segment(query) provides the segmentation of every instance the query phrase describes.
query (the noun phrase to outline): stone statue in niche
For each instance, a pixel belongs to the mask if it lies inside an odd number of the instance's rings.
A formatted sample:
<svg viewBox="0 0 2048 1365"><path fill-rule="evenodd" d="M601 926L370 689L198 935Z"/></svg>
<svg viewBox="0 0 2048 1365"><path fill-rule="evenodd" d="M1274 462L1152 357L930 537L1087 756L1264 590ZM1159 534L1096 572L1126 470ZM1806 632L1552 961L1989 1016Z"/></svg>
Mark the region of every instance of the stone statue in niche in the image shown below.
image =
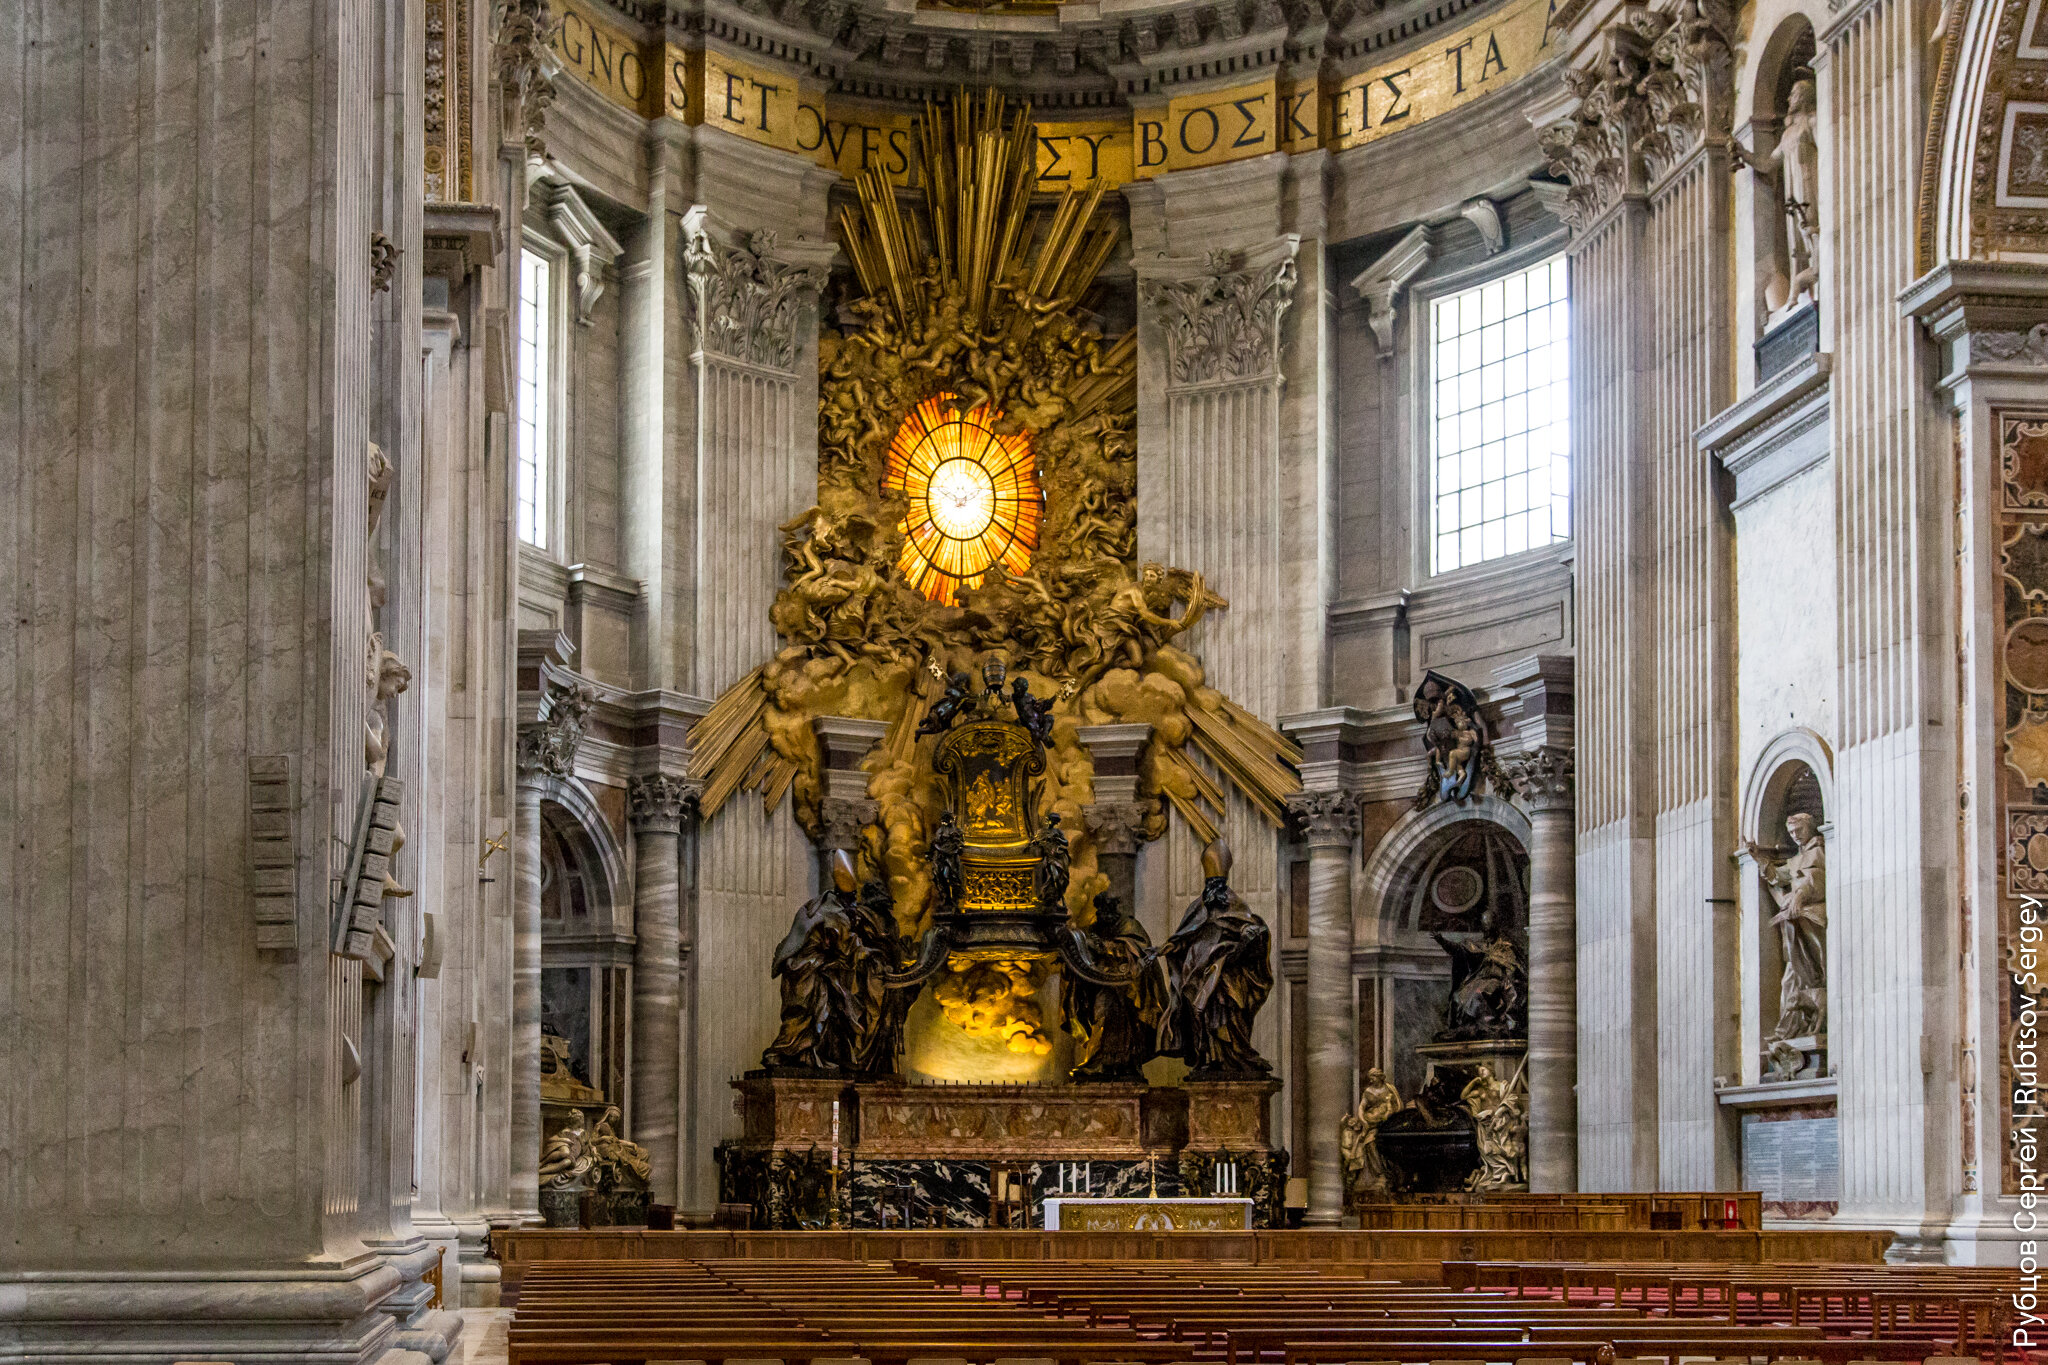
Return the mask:
<svg viewBox="0 0 2048 1365"><path fill-rule="evenodd" d="M1269 927L1229 887L1230 850L1220 838L1203 851L1204 888L1158 956L1165 974L1165 997L1158 1030L1158 1053L1184 1059L1197 1076L1220 1077L1267 1074L1271 1069L1252 1044L1252 1022L1273 988Z"/></svg>
<svg viewBox="0 0 2048 1365"><path fill-rule="evenodd" d="M1824 841L1814 814L1797 810L1787 817L1786 828L1794 846L1791 850L1748 844L1777 910L1770 923L1778 929L1784 965L1781 979L1779 1020L1768 1041L1774 1043L1821 1034L1826 1026L1826 857Z"/></svg>
<svg viewBox="0 0 2048 1365"><path fill-rule="evenodd" d="M1487 779L1505 787L1483 730L1477 699L1468 687L1431 670L1417 689L1412 709L1423 727L1423 741L1429 758L1429 772L1413 806L1419 810L1444 802L1464 804L1479 792Z"/></svg>
<svg viewBox="0 0 2048 1365"><path fill-rule="evenodd" d="M376 541L395 468L378 444L370 442L367 447L366 553L368 601L366 628L368 635L365 683L368 695L365 717L365 766L378 779L385 775L390 749L390 701L409 688L411 673L399 655L385 647L383 635L376 629L376 617L387 599L386 585ZM390 871L407 839L402 820L393 827L382 893L389 897L408 897L414 893L397 881Z"/></svg>
<svg viewBox="0 0 2048 1365"><path fill-rule="evenodd" d="M848 969L862 949L854 926L856 877L851 853L841 849L831 856L831 884L800 908L774 957L772 973L781 983L781 1030L762 1058L764 1068L839 1074L858 1070L863 1044L863 1004L857 1000Z"/></svg>
<svg viewBox="0 0 2048 1365"><path fill-rule="evenodd" d="M1062 958L1062 1011L1065 1029L1076 1039L1074 1080L1139 1080L1141 1067L1154 1055L1164 990L1154 963L1154 949L1144 928L1124 910L1118 897L1105 892L1095 897L1095 922L1085 929L1069 925L1061 931L1070 939Z"/></svg>
<svg viewBox="0 0 2048 1365"><path fill-rule="evenodd" d="M1770 243L1768 260L1758 265L1768 315L1766 326L1772 326L1795 307L1815 297L1818 278L1819 196L1819 155L1817 137L1817 98L1815 81L1809 76L1796 80L1787 95L1784 121L1774 150L1761 156L1734 145L1735 157L1752 171L1773 181L1783 218L1783 240Z"/></svg>
<svg viewBox="0 0 2048 1365"><path fill-rule="evenodd" d="M1340 1126L1340 1151L1346 1176L1346 1187L1356 1195L1380 1194L1389 1191L1388 1169L1377 1144L1379 1127L1404 1107L1398 1090L1387 1078L1383 1069L1374 1066L1367 1073L1355 1111L1343 1119Z"/></svg>
<svg viewBox="0 0 2048 1365"><path fill-rule="evenodd" d="M1494 927L1478 948L1435 934L1431 935L1452 961L1452 986L1445 1013L1445 1025L1436 1036L1439 1041L1525 1037L1527 1024L1527 968L1523 953L1511 934Z"/></svg>
<svg viewBox="0 0 2048 1365"><path fill-rule="evenodd" d="M1480 1165L1467 1179L1467 1189L1475 1191L1521 1188L1527 1184L1527 1124L1525 1071L1519 1070L1505 1085L1496 1078L1490 1065L1482 1062L1460 1093L1460 1104L1472 1118Z"/></svg>

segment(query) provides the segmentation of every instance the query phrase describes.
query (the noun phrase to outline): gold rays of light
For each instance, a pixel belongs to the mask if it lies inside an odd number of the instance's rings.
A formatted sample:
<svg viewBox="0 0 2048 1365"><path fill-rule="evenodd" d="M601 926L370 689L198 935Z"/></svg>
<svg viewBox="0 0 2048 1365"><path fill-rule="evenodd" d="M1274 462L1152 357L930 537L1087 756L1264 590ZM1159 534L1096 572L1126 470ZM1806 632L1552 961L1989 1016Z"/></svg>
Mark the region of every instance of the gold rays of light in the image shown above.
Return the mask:
<svg viewBox="0 0 2048 1365"><path fill-rule="evenodd" d="M998 434L1001 414L982 403L964 412L956 395L942 392L920 404L900 426L889 448L885 487L904 496L909 508L901 527L906 537L898 563L903 576L928 600L952 606L960 589L978 586L991 567L999 562L1012 574L1027 568L1038 542L1042 497L1027 436Z"/></svg>
<svg viewBox="0 0 2048 1365"><path fill-rule="evenodd" d="M895 188L878 165L858 173L854 180L860 208L841 212L842 237L864 292L892 310L897 326L908 326L927 317L928 268L934 268L940 290L958 296L962 322L971 330L987 318L996 288L1011 288L1049 308L1071 307L1092 282L1114 248L1119 230L1113 219L1095 223L1104 183L1068 187L1039 231L1030 231L1029 214L1037 175L1036 136L1028 106L1013 107L996 91L971 95L962 90L947 105L929 102L919 128L919 168L930 232L928 243L902 211Z"/></svg>

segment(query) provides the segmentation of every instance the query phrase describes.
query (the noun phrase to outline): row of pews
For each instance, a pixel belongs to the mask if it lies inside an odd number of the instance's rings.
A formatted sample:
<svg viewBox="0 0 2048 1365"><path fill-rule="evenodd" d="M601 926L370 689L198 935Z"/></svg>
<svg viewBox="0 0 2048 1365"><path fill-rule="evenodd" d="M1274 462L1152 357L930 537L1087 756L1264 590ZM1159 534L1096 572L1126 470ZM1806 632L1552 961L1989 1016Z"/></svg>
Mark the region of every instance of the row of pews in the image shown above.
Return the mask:
<svg viewBox="0 0 2048 1365"><path fill-rule="evenodd" d="M530 1266L508 1334L508 1365L636 1365L648 1361L866 1361L876 1365L947 1361L1045 1360L1057 1365L1405 1365L1409 1362L1513 1362L1517 1365L1615 1365L1682 1360L1811 1362L2002 1360L2013 1276L1943 1267L1803 1266L1634 1266L1651 1280L1572 1282L1565 1267L1499 1262L1448 1263L1443 1286L1372 1280L1370 1265L1258 1266L1185 1262L749 1261L550 1261Z"/></svg>

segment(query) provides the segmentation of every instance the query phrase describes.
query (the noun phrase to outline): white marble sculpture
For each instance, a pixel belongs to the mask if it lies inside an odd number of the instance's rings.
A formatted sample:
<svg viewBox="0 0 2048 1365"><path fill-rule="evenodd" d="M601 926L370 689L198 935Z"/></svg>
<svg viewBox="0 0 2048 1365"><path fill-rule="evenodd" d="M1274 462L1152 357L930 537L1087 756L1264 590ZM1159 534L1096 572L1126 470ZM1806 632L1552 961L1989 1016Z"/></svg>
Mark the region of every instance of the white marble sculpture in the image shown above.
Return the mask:
<svg viewBox="0 0 2048 1365"><path fill-rule="evenodd" d="M1348 1188L1360 1195L1385 1192L1388 1187L1386 1167L1377 1146L1378 1128L1402 1108L1402 1096L1378 1066L1368 1071L1355 1111L1343 1119L1340 1128L1340 1149Z"/></svg>
<svg viewBox="0 0 2048 1365"><path fill-rule="evenodd" d="M1785 823L1795 846L1791 852L1749 843L1749 852L1757 862L1767 889L1778 908L1770 921L1778 930L1783 961L1778 1022L1767 1041L1774 1042L1819 1035L1826 1027L1826 844L1813 814L1795 811Z"/></svg>
<svg viewBox="0 0 2048 1365"><path fill-rule="evenodd" d="M1506 1084L1497 1080L1488 1064L1482 1063L1460 1094L1460 1101L1472 1119L1481 1164L1467 1180L1467 1188L1476 1191L1515 1189L1527 1185L1527 1094L1524 1070L1519 1070Z"/></svg>

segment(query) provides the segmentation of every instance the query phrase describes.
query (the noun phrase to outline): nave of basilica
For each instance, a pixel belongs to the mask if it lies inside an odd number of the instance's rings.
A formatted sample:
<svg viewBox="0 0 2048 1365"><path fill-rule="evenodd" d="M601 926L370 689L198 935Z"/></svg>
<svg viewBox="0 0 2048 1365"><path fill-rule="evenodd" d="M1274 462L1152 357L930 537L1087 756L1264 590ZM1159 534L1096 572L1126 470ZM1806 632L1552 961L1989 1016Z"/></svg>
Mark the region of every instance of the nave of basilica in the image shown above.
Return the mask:
<svg viewBox="0 0 2048 1365"><path fill-rule="evenodd" d="M2040 901L2048 892L2048 23L2040 0L39 0L0 15L0 485L6 492L0 979L0 1360L463 1365L535 1266L582 1258L1299 1259L1451 1282L1450 1261L1533 1258L1536 1232L1608 1230L1639 1261L2032 1267Z"/></svg>

